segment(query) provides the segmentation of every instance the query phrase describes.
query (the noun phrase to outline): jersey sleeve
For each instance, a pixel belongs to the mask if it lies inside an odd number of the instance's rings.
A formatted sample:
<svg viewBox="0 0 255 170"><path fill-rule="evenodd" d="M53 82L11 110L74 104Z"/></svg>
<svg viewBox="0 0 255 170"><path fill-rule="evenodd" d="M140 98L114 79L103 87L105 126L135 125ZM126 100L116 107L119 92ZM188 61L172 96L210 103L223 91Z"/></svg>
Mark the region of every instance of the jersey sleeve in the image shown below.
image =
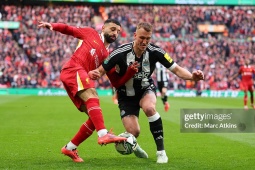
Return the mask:
<svg viewBox="0 0 255 170"><path fill-rule="evenodd" d="M170 71L174 69L177 65L173 60L168 53L167 53L162 49L158 47L158 49L154 51L156 54L158 61L159 62Z"/></svg>
<svg viewBox="0 0 255 170"><path fill-rule="evenodd" d="M54 31L57 31L63 34L70 35L74 37L78 38L82 40L85 39L86 36L90 35L90 32L94 31L96 32L95 30L89 27L80 28L80 27L69 26L69 25L61 23L51 23L52 26Z"/></svg>
<svg viewBox="0 0 255 170"><path fill-rule="evenodd" d="M102 66L105 70L107 72L111 70L111 69L115 67L116 64L118 64L118 60L120 57L119 55L121 54L117 54L114 52L115 50L106 58L102 64Z"/></svg>
<svg viewBox="0 0 255 170"><path fill-rule="evenodd" d="M113 87L118 88L122 86L130 79L134 76L136 72L132 69L129 66L126 72L123 76L120 76L116 71L115 67L113 68L109 71L106 73Z"/></svg>

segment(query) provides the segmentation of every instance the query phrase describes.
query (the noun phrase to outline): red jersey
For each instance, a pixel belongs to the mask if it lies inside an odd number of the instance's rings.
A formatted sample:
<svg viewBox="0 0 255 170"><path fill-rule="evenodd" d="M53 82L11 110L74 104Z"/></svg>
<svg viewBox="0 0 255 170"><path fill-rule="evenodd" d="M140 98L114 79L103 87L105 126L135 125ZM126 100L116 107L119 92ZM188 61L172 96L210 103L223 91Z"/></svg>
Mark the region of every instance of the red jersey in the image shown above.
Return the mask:
<svg viewBox="0 0 255 170"><path fill-rule="evenodd" d="M82 42L81 44L76 50L73 54L71 58L68 62L64 64L63 69L66 68L76 66L78 65L84 68L85 71L88 72L95 69L99 67L109 54L107 49L105 47L103 41L103 36L98 33L97 31L92 28L88 27L81 28L77 27L69 26L65 24L57 23L52 23L53 29L54 30L62 33L68 35L70 35L83 41Z"/></svg>
<svg viewBox="0 0 255 170"><path fill-rule="evenodd" d="M242 77L242 81L245 82L252 82L253 80L253 75L255 75L255 69L251 66L241 66L239 70L239 75L240 73Z"/></svg>

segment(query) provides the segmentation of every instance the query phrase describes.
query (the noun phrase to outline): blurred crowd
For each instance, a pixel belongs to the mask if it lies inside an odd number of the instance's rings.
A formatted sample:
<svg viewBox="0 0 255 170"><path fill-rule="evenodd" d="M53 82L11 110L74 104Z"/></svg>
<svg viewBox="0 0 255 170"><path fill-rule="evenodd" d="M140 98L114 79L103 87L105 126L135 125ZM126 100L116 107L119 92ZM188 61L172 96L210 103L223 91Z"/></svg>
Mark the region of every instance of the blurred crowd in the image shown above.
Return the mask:
<svg viewBox="0 0 255 170"><path fill-rule="evenodd" d="M132 37L136 24L141 21L148 21L154 25L154 31L152 42L161 47L180 65L191 71L195 69L200 69L204 71L206 80L202 84L204 89L221 90L232 89L234 90L239 89L239 80L229 81L230 76L238 72L239 66L243 64L244 59L250 59L251 64L255 64L255 7L224 7L202 6L131 6L117 5L100 7L90 6L77 6L54 5L50 6L0 6L0 21L16 21L20 22L20 27L14 30L0 29L0 87L39 88L49 87L52 88L62 87L62 83L59 79L60 70L62 65L72 54L76 47L78 40L70 36L63 36L62 34L37 28L37 22L41 20L49 22L61 22L76 26L88 26L100 30L102 23L99 18L116 18L121 22L123 29L117 42L111 46L111 51L120 44L132 41ZM196 88L194 82L181 80L172 74L170 74L170 89L189 89ZM215 33L207 31L198 31L198 24L221 24L227 26L223 33ZM103 89L111 88L108 78L105 76L98 81L97 87Z"/></svg>

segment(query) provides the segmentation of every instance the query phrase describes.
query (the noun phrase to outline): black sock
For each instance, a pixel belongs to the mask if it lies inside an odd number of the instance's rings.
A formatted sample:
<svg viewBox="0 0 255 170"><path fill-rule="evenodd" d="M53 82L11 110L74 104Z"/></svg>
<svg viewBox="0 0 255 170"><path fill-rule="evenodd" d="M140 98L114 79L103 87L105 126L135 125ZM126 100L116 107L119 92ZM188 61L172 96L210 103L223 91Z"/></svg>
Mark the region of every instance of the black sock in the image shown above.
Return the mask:
<svg viewBox="0 0 255 170"><path fill-rule="evenodd" d="M164 105L166 101L167 103L167 96L166 95L162 98L161 98L163 103Z"/></svg>
<svg viewBox="0 0 255 170"><path fill-rule="evenodd" d="M153 136L155 142L157 146L157 150L160 151L160 150L164 150L163 132L163 128L161 116L160 118L153 122L149 122L150 128L150 130Z"/></svg>

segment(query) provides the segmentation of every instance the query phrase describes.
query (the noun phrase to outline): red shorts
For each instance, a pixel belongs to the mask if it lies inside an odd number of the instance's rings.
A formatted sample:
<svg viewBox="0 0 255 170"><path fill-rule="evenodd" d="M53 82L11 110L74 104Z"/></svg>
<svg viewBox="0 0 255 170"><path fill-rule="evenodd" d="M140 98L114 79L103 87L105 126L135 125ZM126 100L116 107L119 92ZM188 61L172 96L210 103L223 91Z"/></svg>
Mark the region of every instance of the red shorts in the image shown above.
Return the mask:
<svg viewBox="0 0 255 170"><path fill-rule="evenodd" d="M74 66L73 67L65 68L61 70L60 78L70 98L73 102L76 107L80 110L81 105L85 104L84 103L83 100L82 100L76 95L79 91L90 88L95 88L95 82L89 78L88 74L87 73L82 66Z"/></svg>
<svg viewBox="0 0 255 170"><path fill-rule="evenodd" d="M247 90L252 91L254 90L253 83L254 82L243 82L243 80L240 84L240 88L244 91L249 91Z"/></svg>

